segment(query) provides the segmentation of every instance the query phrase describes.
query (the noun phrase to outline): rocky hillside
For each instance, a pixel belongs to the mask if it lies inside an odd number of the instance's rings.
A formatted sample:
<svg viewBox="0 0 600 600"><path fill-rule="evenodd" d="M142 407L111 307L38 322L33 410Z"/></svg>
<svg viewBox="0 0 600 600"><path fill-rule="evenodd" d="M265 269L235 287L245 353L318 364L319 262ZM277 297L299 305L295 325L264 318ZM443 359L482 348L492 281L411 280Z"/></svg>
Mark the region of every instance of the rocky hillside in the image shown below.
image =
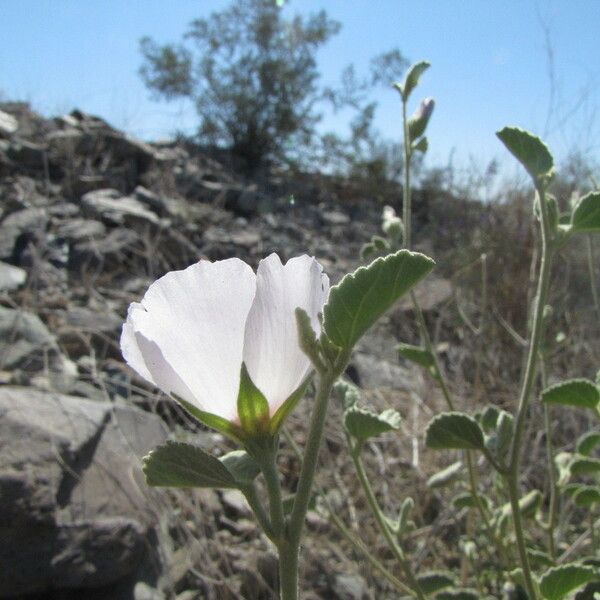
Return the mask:
<svg viewBox="0 0 600 600"><path fill-rule="evenodd" d="M147 489L139 468L140 457L168 436L191 436L211 449L225 446L219 436L199 430L123 364L117 342L128 303L141 297L150 282L168 270L185 267L200 258L217 259L236 256L253 263L274 250L285 258L302 253L315 254L334 280L357 265L360 246L378 230L379 210L372 202L339 203L335 193L323 192L315 178L289 181L280 174L265 175L251 183L219 161L182 143L164 142L149 144L124 135L99 118L79 112L45 120L22 103L0 104L0 489L0 598L123 598L141 600L212 598L272 598L275 572L274 556L250 519L245 503L233 492L174 493ZM335 551L323 545L307 553L313 598L370 598L364 577L341 565ZM390 334L366 339L353 364L353 376L366 387L383 389L409 377L395 362ZM311 529L327 528L315 513ZM442 300L449 291L437 285Z"/></svg>

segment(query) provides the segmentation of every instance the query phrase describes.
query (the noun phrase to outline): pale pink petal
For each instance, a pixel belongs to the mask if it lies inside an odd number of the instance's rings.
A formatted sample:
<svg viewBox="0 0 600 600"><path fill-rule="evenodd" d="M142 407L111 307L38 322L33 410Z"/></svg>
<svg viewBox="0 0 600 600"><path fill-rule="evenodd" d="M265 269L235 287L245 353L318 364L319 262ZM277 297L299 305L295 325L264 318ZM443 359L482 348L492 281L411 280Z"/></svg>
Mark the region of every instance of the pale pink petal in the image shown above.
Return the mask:
<svg viewBox="0 0 600 600"><path fill-rule="evenodd" d="M215 262L201 261L184 270L171 272L152 284L141 302L141 307L131 311L123 335L128 355L124 357L144 377L140 354L153 381L167 393L176 393L202 410L233 420L237 420L237 396L243 349L245 325L255 294L256 278L251 268L238 258ZM132 341L131 328L137 342L137 351ZM182 393L167 388L176 385Z"/></svg>
<svg viewBox="0 0 600 600"><path fill-rule="evenodd" d="M259 263L257 275L257 291L248 319L245 332L244 357L251 379L268 399L271 416L301 383L311 371L311 363L299 346L295 312L296 307L304 309L310 317L315 332L320 332L318 315L322 310L329 291L329 279L323 274L321 265L313 258L306 255L291 259L283 266L277 254L272 254Z"/></svg>

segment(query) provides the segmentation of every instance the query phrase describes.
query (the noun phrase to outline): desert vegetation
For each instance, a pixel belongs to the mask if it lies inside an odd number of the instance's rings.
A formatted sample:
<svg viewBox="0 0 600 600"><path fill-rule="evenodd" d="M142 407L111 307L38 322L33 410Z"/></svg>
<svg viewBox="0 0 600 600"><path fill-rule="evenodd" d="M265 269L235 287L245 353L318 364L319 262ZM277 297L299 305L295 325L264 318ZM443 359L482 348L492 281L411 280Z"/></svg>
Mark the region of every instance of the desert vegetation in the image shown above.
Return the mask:
<svg viewBox="0 0 600 600"><path fill-rule="evenodd" d="M247 599L362 599L381 598L592 600L600 594L600 195L595 159L580 152L558 162L540 137L510 124L496 132L499 147L522 171L519 180L497 174L497 164L463 173L423 162L434 143L427 130L444 98L421 98L420 84L436 66L422 60L411 64L397 48L373 58L365 75L348 65L337 88L322 85L315 54L340 28L325 12L285 21L278 4L267 0L240 0L192 24L182 42L165 45L143 38L140 74L150 91L163 101L185 96L194 102L199 116L198 134L161 142L143 142L82 111L44 118L23 102L0 102L0 534L0 598ZM403 138L387 139L372 127L380 86L395 87ZM166 273L185 270L199 277L186 294L199 300L182 314ZM317 125L325 105L353 114L348 136L323 132ZM225 377L207 401L198 390L208 371ZM149 289L171 298L171 305L154 304ZM177 359L177 339L188 353ZM237 337L218 337L236 326Z"/></svg>

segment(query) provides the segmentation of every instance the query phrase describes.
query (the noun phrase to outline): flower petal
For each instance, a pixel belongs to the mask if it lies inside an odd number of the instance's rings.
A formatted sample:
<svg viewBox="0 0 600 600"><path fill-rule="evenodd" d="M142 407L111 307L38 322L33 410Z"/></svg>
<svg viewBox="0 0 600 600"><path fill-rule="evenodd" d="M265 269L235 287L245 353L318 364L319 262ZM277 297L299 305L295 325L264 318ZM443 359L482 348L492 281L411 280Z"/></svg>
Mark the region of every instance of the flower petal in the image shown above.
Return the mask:
<svg viewBox="0 0 600 600"><path fill-rule="evenodd" d="M284 267L275 253L260 262L257 273L257 291L246 325L244 348L244 360L253 383L265 396L269 403L271 416L300 385L311 370L311 363L299 346L295 310L298 306L306 311L316 332L320 331L318 315L322 311L329 289L329 278L322 273L322 266L313 258L305 255L290 259Z"/></svg>
<svg viewBox="0 0 600 600"><path fill-rule="evenodd" d="M245 324L255 295L256 278L251 268L238 258L215 262L201 261L184 270L171 272L153 283L146 293L140 305L130 311L122 336L124 356L133 368L160 387L167 393L176 393L202 410L230 420L237 420L237 396L242 358ZM137 351L131 334L133 330Z"/></svg>

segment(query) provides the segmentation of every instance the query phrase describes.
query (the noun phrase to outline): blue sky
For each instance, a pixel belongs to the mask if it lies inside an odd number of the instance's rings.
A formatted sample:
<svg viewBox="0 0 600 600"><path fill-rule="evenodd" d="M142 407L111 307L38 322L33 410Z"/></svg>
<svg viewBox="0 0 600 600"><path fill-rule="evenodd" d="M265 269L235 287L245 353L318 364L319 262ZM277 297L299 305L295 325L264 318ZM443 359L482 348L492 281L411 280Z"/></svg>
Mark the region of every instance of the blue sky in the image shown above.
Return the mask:
<svg viewBox="0 0 600 600"><path fill-rule="evenodd" d="M517 124L542 135L559 157L578 147L598 159L600 153L600 85L600 44L597 31L600 24L600 0L304 0L290 0L285 11L306 13L323 8L342 24L342 31L319 53L319 63L325 83L335 83L343 66L354 62L359 72L374 55L396 46L411 60L428 59L433 66L425 76L417 97L433 96L438 103L429 130L430 145L429 164L445 163L453 152L458 165L473 160L482 165L503 152L493 133L505 124ZM184 100L169 104L152 101L137 73L140 62L138 40L146 34L161 42L178 41L191 20L227 6L226 0L0 0L0 93L4 99L25 99L44 114L60 114L75 107L97 114L134 135L149 139L167 137L176 130L193 131L196 121L194 110ZM390 137L400 137L398 93L391 89L379 89L377 127ZM544 21L554 55L555 85L552 119L548 122L550 91ZM344 115L328 116L320 127L344 131Z"/></svg>

